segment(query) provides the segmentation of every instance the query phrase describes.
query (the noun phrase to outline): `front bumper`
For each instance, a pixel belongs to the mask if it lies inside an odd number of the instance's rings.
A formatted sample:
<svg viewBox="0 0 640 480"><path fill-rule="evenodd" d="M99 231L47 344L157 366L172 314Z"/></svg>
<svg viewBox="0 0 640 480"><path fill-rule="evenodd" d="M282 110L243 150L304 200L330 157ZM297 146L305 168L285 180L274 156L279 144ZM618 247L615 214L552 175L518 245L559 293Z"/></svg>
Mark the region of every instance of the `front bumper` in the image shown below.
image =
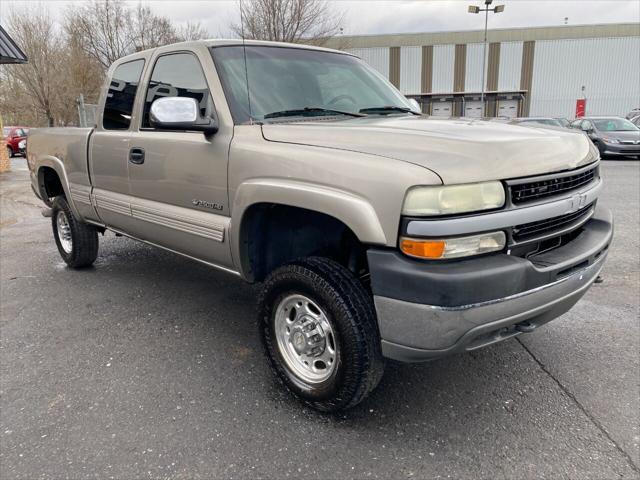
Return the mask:
<svg viewBox="0 0 640 480"><path fill-rule="evenodd" d="M605 143L605 149L603 153L604 155L619 156L640 156L640 144L636 145L624 144L613 144Z"/></svg>
<svg viewBox="0 0 640 480"><path fill-rule="evenodd" d="M492 255L453 262L425 262L409 259L395 251L371 249L368 254L369 266L384 356L392 359L411 362L428 360L459 352L473 350L530 331L568 311L584 294L596 278L604 263L613 233L613 223L610 211L598 207L592 219L584 225L579 235L567 244L536 256L535 263L528 259L505 254Z"/></svg>

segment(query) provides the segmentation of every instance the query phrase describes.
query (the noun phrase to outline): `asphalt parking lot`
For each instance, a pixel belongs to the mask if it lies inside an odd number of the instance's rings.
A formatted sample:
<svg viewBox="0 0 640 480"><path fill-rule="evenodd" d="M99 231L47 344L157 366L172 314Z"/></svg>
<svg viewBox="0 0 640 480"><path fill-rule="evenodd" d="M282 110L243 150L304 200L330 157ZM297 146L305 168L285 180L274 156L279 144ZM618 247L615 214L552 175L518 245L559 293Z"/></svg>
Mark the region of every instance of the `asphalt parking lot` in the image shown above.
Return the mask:
<svg viewBox="0 0 640 480"><path fill-rule="evenodd" d="M614 211L617 231L601 284L595 285L571 312L531 334L480 351L419 365L390 364L379 388L359 406L341 415L323 415L303 407L276 384L263 358L255 326L256 288L189 260L110 234L101 239L100 256L94 268L77 272L67 269L57 253L48 219L40 216L40 205L30 191L24 160L17 158L12 172L0 175L0 477L4 479L69 478L341 478L640 478L640 327L639 322L640 268L640 162L631 160L602 162L606 186L601 202Z"/></svg>

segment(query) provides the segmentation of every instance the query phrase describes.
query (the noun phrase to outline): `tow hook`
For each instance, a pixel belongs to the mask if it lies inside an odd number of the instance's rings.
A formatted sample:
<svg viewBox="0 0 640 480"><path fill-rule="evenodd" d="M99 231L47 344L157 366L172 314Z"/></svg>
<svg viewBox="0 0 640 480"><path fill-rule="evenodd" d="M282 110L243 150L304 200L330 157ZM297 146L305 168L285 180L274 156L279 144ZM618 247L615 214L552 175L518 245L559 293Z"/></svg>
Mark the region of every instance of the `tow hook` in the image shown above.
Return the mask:
<svg viewBox="0 0 640 480"><path fill-rule="evenodd" d="M528 321L526 321L516 325L516 330L523 333L529 333L533 331L537 326L532 324Z"/></svg>

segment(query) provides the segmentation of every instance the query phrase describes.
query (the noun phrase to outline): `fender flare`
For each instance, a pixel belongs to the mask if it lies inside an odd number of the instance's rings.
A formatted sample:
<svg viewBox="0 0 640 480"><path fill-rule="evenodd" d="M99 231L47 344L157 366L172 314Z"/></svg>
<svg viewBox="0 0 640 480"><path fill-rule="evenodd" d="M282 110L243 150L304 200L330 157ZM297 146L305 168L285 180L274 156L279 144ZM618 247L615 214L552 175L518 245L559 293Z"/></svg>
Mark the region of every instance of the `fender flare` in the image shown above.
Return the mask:
<svg viewBox="0 0 640 480"><path fill-rule="evenodd" d="M352 230L355 235L362 243L383 245L387 243L385 234L374 208L366 199L358 195L328 186L292 180L276 178L249 179L236 188L232 210L230 234L230 245L233 263L242 270L240 235L240 230L245 214L250 207L257 204L268 203L302 208L328 215L340 221ZM245 278L245 272L241 272Z"/></svg>
<svg viewBox="0 0 640 480"><path fill-rule="evenodd" d="M39 193L43 199L46 198L46 194L44 190L44 185L42 181L42 175L41 171L43 167L52 168L59 177L67 202L77 219L82 219L82 216L78 212L70 192L68 179L66 173L63 162L61 159L51 156L47 156L38 159L36 165L35 171L37 176L38 188Z"/></svg>

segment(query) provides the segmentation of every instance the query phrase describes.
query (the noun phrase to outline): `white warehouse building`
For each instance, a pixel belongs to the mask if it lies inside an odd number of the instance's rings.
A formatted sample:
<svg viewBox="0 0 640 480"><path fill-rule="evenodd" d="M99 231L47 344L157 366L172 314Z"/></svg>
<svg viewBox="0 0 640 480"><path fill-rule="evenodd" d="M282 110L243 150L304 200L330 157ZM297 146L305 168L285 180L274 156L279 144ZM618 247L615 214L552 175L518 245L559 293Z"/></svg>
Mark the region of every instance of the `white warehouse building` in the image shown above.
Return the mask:
<svg viewBox="0 0 640 480"><path fill-rule="evenodd" d="M488 30L485 68L485 92L486 116L528 116L575 117L577 101L585 98L587 115L623 115L640 106L640 23ZM484 31L470 31L333 37L326 46L344 50L359 56L387 78L406 95L419 100L425 113L440 116L462 116L479 117L484 114L481 101Z"/></svg>

